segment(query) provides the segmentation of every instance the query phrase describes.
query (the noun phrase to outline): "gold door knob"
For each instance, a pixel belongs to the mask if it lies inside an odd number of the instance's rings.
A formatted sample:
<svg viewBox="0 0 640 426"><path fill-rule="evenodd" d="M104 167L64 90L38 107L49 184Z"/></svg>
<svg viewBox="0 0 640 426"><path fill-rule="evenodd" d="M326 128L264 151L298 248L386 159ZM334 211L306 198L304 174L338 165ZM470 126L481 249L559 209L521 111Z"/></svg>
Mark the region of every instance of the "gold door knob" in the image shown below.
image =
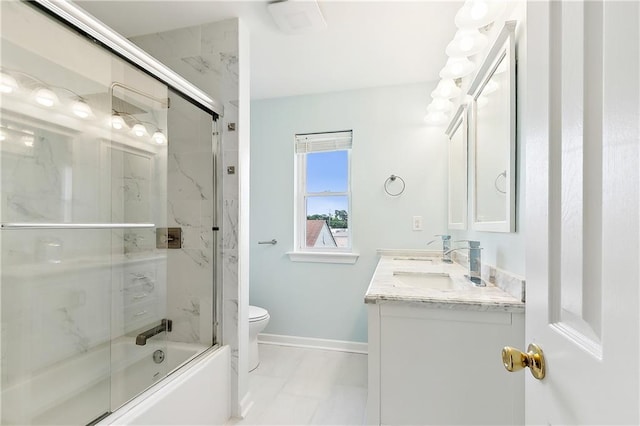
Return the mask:
<svg viewBox="0 0 640 426"><path fill-rule="evenodd" d="M528 347L528 352L524 353L517 349L510 347L504 347L502 350L502 359L505 369L510 372L518 371L526 367L529 367L532 375L537 379L542 380L545 376L545 363L543 351L536 344L530 344Z"/></svg>

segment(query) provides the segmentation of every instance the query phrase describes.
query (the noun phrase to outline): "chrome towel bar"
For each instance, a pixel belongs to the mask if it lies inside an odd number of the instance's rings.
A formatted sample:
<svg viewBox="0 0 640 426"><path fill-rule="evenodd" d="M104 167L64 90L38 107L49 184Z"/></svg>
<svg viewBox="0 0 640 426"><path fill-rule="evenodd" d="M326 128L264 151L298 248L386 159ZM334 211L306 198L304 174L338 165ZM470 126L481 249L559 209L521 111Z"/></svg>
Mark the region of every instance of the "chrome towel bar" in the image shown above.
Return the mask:
<svg viewBox="0 0 640 426"><path fill-rule="evenodd" d="M0 229L12 230L13 229L107 229L130 228L155 228L155 224L147 223L4 223L0 225Z"/></svg>

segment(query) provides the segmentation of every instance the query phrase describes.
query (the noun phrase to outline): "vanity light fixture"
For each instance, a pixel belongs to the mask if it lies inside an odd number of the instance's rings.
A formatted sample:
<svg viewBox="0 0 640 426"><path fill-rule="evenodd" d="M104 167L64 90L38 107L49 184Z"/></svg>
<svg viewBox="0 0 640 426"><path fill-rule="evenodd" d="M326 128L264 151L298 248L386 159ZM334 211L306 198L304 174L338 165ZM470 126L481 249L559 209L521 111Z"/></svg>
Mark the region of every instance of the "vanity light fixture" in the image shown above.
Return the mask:
<svg viewBox="0 0 640 426"><path fill-rule="evenodd" d="M139 137L142 137L148 133L145 126L141 123L138 122L133 126L131 132L135 135Z"/></svg>
<svg viewBox="0 0 640 426"><path fill-rule="evenodd" d="M488 42L486 35L482 34L478 29L463 29L458 30L452 41L446 46L446 54L450 57L468 57L480 53L486 46Z"/></svg>
<svg viewBox="0 0 640 426"><path fill-rule="evenodd" d="M47 107L51 107L59 102L58 96L50 89L43 86L39 86L34 92L34 97L36 102L41 105Z"/></svg>
<svg viewBox="0 0 640 426"><path fill-rule="evenodd" d="M466 76L472 73L477 66L466 57L450 57L447 61L445 67L441 70L439 74L441 78L446 79L452 79L461 78Z"/></svg>
<svg viewBox="0 0 640 426"><path fill-rule="evenodd" d="M21 137L21 141L25 146L29 147L33 147L34 145L34 138L35 137L26 135Z"/></svg>
<svg viewBox="0 0 640 426"><path fill-rule="evenodd" d="M506 0L467 0L455 16L455 23L458 28L463 29L477 29L488 25L494 22L497 17L503 12L506 6Z"/></svg>
<svg viewBox="0 0 640 426"><path fill-rule="evenodd" d="M425 122L430 126L442 126L446 124L448 120L448 115L442 112L429 112L425 117Z"/></svg>
<svg viewBox="0 0 640 426"><path fill-rule="evenodd" d="M156 144L161 145L165 144L167 141L167 139L163 132L159 129L157 129L152 136L152 139Z"/></svg>
<svg viewBox="0 0 640 426"><path fill-rule="evenodd" d="M461 90L454 81L453 79L442 79L438 84L435 90L431 93L431 97L435 99L438 98L449 99L453 99L458 97L461 91Z"/></svg>
<svg viewBox="0 0 640 426"><path fill-rule="evenodd" d="M111 125L113 129L117 130L121 130L127 128L128 128L128 126L124 119L119 113L115 112L114 112L111 117Z"/></svg>
<svg viewBox="0 0 640 426"><path fill-rule="evenodd" d="M89 118L93 116L93 112L91 108L88 104L83 98L80 97L74 101L72 105L72 110L76 116L81 117L79 118L85 119Z"/></svg>
<svg viewBox="0 0 640 426"><path fill-rule="evenodd" d="M4 72L0 72L0 93L11 93L18 89L18 83L14 77Z"/></svg>
<svg viewBox="0 0 640 426"><path fill-rule="evenodd" d="M24 134L20 137L20 141L26 146L29 147L33 147L34 145L35 140L35 136L34 132L27 130L22 130L24 131L20 132Z"/></svg>
<svg viewBox="0 0 640 426"><path fill-rule="evenodd" d="M437 112L448 113L452 111L454 106L453 102L447 99L436 98L428 105L427 110L429 112Z"/></svg>

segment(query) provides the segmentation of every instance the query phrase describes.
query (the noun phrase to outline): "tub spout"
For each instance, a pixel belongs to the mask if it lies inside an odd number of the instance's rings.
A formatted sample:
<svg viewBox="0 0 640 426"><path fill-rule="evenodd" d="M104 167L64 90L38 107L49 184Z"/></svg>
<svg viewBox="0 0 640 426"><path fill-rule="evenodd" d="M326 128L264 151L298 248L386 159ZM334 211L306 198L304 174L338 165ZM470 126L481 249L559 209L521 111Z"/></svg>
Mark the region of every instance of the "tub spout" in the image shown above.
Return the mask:
<svg viewBox="0 0 640 426"><path fill-rule="evenodd" d="M147 339L152 337L162 332L172 332L172 320L168 319L162 319L161 324L143 332L137 335L136 340L136 345L146 345Z"/></svg>

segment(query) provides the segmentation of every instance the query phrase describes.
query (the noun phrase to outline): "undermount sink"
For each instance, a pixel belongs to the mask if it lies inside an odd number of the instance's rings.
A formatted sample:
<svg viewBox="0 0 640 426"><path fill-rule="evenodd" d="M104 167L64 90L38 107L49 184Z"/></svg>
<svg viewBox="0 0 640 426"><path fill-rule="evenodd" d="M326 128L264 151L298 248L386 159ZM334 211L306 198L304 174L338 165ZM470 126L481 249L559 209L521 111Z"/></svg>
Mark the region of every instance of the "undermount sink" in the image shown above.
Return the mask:
<svg viewBox="0 0 640 426"><path fill-rule="evenodd" d="M394 278L404 285L415 287L443 290L455 289L454 282L447 273L427 272L394 271L393 274Z"/></svg>
<svg viewBox="0 0 640 426"><path fill-rule="evenodd" d="M433 262L434 259L429 257L409 257L403 256L401 257L394 257L393 260L403 260L422 261Z"/></svg>

